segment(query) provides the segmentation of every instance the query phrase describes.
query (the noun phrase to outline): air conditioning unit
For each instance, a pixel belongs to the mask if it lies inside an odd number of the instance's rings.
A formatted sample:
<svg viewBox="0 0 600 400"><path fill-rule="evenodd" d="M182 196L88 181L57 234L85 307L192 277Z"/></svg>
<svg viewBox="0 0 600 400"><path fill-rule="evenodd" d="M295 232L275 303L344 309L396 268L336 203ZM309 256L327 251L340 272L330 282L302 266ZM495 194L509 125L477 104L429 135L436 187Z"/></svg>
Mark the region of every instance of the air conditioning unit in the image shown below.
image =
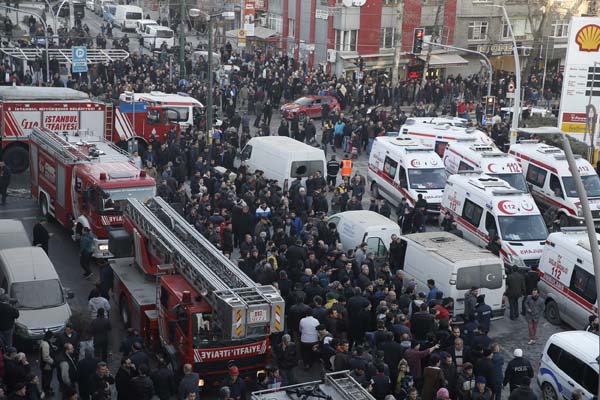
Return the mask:
<svg viewBox="0 0 600 400"><path fill-rule="evenodd" d="M521 49L521 55L524 56L530 56L532 51L532 48L526 47Z"/></svg>
<svg viewBox="0 0 600 400"><path fill-rule="evenodd" d="M328 49L327 52L327 61L333 63L337 62L336 61L336 50L334 49Z"/></svg>

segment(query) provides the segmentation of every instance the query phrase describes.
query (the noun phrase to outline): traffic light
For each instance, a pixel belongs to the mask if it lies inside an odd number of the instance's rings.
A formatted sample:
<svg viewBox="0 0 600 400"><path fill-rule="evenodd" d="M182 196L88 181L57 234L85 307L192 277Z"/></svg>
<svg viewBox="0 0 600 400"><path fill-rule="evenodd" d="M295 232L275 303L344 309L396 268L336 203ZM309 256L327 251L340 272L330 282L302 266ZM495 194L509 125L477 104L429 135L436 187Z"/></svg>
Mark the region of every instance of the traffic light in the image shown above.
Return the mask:
<svg viewBox="0 0 600 400"><path fill-rule="evenodd" d="M415 28L414 31L413 45L412 52L414 54L421 54L423 46L424 33L424 28Z"/></svg>
<svg viewBox="0 0 600 400"><path fill-rule="evenodd" d="M486 117L490 117L490 118L494 116L495 108L495 103L496 101L495 96L486 96L485 112L486 116Z"/></svg>

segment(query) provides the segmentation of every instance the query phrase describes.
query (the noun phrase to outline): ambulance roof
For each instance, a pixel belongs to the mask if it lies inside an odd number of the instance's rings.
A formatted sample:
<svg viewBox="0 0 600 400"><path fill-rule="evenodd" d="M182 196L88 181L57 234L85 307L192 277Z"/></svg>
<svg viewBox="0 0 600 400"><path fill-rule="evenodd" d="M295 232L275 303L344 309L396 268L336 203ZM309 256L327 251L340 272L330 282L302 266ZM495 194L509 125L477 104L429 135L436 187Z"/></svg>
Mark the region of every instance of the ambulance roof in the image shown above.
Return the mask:
<svg viewBox="0 0 600 400"><path fill-rule="evenodd" d="M474 165L478 165L484 173L490 173L494 174L503 173L521 173L521 169L515 157L503 152L494 145L477 143L470 141L458 141L448 143L446 150L459 156ZM507 163L513 163L511 170L508 170Z"/></svg>
<svg viewBox="0 0 600 400"><path fill-rule="evenodd" d="M518 214L521 215L538 215L540 213L533 199L529 193L524 193L512 187L505 181L501 179L492 177L482 173L459 173L449 177L447 181L446 191L448 191L448 185L456 189L461 188L465 193L458 193L456 197L469 199L476 194L486 203L482 204L489 210L498 210L498 215L510 216Z"/></svg>
<svg viewBox="0 0 600 400"><path fill-rule="evenodd" d="M547 241L553 244L557 244L559 243L565 246L569 246L573 247L578 246L590 252L590 244L588 235L586 229L582 227L574 227L572 228L562 228L560 232L554 232L548 236ZM600 245L600 234L596 233L596 237Z"/></svg>
<svg viewBox="0 0 600 400"><path fill-rule="evenodd" d="M517 157L562 176L571 176L566 157L564 151L560 148L535 141L528 141L517 144L511 145L509 152ZM596 173L594 169L589 162L578 155L575 155L576 163L579 171L582 176L595 175Z"/></svg>
<svg viewBox="0 0 600 400"><path fill-rule="evenodd" d="M399 154L403 157L406 164L412 168L443 168L443 162L439 156L432 147L423 145L406 136L401 136L391 137L383 136L376 138L377 143L382 145L386 149L386 153ZM418 163L412 161L418 161Z"/></svg>
<svg viewBox="0 0 600 400"><path fill-rule="evenodd" d="M68 88L60 87L44 87L12 86L0 86L0 99L4 101L41 101L45 100L49 101L64 100L90 100L89 95L83 92Z"/></svg>
<svg viewBox="0 0 600 400"><path fill-rule="evenodd" d="M491 263L500 263L499 259L489 251L481 248L449 232L425 232L403 235L402 237L412 241L432 252L454 263L465 261L489 258Z"/></svg>
<svg viewBox="0 0 600 400"><path fill-rule="evenodd" d="M453 126L462 127L466 127L468 122L469 121L463 118L446 116L447 117L409 117L405 123L409 125L414 124L430 124L441 125L448 124Z"/></svg>
<svg viewBox="0 0 600 400"><path fill-rule="evenodd" d="M194 106L198 106L203 107L202 103L193 97L185 93L166 93L158 91L153 91L149 93L133 93L136 102L147 102L161 104L183 105ZM132 95L128 93L121 94L119 99L122 101L129 101L127 100Z"/></svg>

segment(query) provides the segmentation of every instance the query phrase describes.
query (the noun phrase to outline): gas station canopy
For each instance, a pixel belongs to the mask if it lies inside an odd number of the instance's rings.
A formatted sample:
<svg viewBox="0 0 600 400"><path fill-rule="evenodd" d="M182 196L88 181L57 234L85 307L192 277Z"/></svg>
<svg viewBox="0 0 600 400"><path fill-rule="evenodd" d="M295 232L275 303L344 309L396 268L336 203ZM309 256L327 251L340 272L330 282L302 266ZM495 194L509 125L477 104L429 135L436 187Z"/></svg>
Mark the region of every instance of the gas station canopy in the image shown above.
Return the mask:
<svg viewBox="0 0 600 400"><path fill-rule="evenodd" d="M127 51L120 49L93 49L87 48L87 63L89 64L106 63L126 59L130 56ZM37 57L44 59L45 57L43 48L1 48L2 52L8 56L27 61L34 61ZM48 54L49 58L58 60L59 63L72 63L72 49L49 49Z"/></svg>

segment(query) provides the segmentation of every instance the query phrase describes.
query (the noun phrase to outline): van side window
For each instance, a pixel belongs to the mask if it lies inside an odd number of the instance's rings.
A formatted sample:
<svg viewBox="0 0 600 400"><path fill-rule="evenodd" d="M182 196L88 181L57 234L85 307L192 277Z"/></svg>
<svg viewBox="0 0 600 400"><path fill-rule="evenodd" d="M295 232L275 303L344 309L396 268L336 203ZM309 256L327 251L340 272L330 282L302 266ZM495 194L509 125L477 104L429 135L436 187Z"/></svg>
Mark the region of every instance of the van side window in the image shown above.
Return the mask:
<svg viewBox="0 0 600 400"><path fill-rule="evenodd" d="M483 211L482 207L479 206L466 198L465 203L463 210L462 216L466 221L475 226L479 226L479 222L480 222Z"/></svg>
<svg viewBox="0 0 600 400"><path fill-rule="evenodd" d="M554 344L550 344L550 345L547 351L547 354L549 357L554 363L554 364L558 365L559 357L560 357L561 349L557 346Z"/></svg>
<svg viewBox="0 0 600 400"><path fill-rule="evenodd" d="M291 163L291 172L292 176L296 177L298 176L303 177L307 177L312 175L318 171L323 173L323 165L322 161L318 160L314 160L312 161L295 161Z"/></svg>
<svg viewBox="0 0 600 400"><path fill-rule="evenodd" d="M385 175L387 175L389 178L394 179L395 177L398 165L398 162L392 159L388 156L386 156L384 163L383 171Z"/></svg>
<svg viewBox="0 0 600 400"><path fill-rule="evenodd" d="M527 172L526 177L527 182L539 187L543 187L547 175L547 171L543 169L532 164L529 164Z"/></svg>
<svg viewBox="0 0 600 400"><path fill-rule="evenodd" d="M494 235L498 235L498 231L495 219L493 215L488 211L486 214L485 226L489 236L493 237Z"/></svg>
<svg viewBox="0 0 600 400"><path fill-rule="evenodd" d="M587 301L593 305L596 301L596 290L595 285L594 276L576 265L573 272L570 284L570 289L578 295L582 297Z"/></svg>
<svg viewBox="0 0 600 400"><path fill-rule="evenodd" d="M252 152L252 145L246 145L243 150L241 154L241 160L246 160L250 159Z"/></svg>
<svg viewBox="0 0 600 400"><path fill-rule="evenodd" d="M560 355L559 360L557 366L571 378L581 385L582 385L583 381L585 364L579 359L563 349Z"/></svg>
<svg viewBox="0 0 600 400"><path fill-rule="evenodd" d="M402 188L406 188L408 187L407 176L405 168L401 166L400 168L399 175L399 179L400 185Z"/></svg>
<svg viewBox="0 0 600 400"><path fill-rule="evenodd" d="M564 198L562 187L559 179L555 174L551 174L549 185L552 192L554 194L558 197Z"/></svg>
<svg viewBox="0 0 600 400"><path fill-rule="evenodd" d="M590 393L596 393L598 386L598 373L593 369L590 366L586 365L584 371L584 377L582 386Z"/></svg>
<svg viewBox="0 0 600 400"><path fill-rule="evenodd" d="M469 171L474 170L474 168L466 163L462 161L460 161L458 171Z"/></svg>

